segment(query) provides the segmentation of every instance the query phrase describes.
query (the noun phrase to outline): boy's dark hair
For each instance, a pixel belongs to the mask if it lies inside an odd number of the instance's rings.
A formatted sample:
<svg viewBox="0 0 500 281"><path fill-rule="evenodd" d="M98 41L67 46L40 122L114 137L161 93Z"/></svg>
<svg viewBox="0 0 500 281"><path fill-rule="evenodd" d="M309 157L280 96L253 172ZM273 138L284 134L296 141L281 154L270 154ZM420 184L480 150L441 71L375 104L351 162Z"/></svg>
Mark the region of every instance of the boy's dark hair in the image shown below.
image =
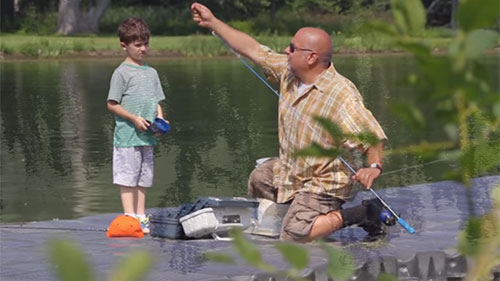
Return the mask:
<svg viewBox="0 0 500 281"><path fill-rule="evenodd" d="M133 42L137 40L148 41L151 35L149 28L145 21L143 19L136 17L132 17L123 21L118 28L118 34L120 41L128 45L128 44Z"/></svg>

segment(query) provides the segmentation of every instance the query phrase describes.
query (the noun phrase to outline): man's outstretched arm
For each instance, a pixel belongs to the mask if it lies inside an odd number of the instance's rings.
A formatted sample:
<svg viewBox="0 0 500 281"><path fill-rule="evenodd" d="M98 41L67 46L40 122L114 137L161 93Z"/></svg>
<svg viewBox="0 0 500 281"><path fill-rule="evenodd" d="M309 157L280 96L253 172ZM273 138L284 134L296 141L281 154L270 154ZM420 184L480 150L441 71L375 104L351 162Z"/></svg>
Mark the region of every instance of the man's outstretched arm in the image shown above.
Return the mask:
<svg viewBox="0 0 500 281"><path fill-rule="evenodd" d="M233 50L255 62L257 57L259 46L260 44L254 38L247 34L231 27L214 16L210 9L203 5L195 2L191 6L191 10L193 19L199 26L211 29L227 43Z"/></svg>

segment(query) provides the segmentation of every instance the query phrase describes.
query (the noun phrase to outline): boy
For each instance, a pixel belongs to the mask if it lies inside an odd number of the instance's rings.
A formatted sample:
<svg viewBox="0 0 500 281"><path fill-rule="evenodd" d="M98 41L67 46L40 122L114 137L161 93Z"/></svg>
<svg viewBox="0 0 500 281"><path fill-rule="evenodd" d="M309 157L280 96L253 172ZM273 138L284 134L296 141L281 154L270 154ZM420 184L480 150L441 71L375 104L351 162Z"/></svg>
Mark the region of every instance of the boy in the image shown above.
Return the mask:
<svg viewBox="0 0 500 281"><path fill-rule="evenodd" d="M138 219L145 234L149 233L149 219L145 213L145 206L146 188L151 187L153 182L154 160L153 150L156 143L154 134L148 130L150 123L157 117L163 119L163 111L159 104L165 97L156 70L144 64L143 59L149 48L150 32L146 23L142 19L133 17L127 19L120 24L118 31L121 46L126 53L127 57L114 72L111 79L109 92L107 100L107 107L115 116L113 159L113 183L120 186L121 201L125 215L131 216Z"/></svg>

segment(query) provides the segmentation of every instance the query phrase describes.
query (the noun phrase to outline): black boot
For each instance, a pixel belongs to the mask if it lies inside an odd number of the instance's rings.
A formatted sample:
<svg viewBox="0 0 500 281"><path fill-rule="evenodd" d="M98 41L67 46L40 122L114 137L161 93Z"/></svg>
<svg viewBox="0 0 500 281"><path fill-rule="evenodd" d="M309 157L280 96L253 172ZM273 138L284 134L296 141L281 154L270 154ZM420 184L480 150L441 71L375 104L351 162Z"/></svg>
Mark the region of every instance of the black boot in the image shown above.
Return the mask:
<svg viewBox="0 0 500 281"><path fill-rule="evenodd" d="M362 203L366 208L366 219L357 225L362 228L369 234L362 240L366 242L371 242L379 240L385 238L386 234L385 228L382 223L381 218L381 213L384 209L383 205L382 205L378 199L373 199L369 200L363 200Z"/></svg>

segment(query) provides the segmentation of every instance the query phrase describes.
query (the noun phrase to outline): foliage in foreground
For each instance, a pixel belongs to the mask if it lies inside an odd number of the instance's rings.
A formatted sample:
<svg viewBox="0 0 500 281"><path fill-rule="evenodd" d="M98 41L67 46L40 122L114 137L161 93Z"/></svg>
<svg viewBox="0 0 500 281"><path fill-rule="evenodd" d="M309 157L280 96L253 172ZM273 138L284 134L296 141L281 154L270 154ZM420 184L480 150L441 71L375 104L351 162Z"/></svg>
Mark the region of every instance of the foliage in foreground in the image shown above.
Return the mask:
<svg viewBox="0 0 500 281"><path fill-rule="evenodd" d="M50 244L49 250L52 263L59 279L65 281L93 281L97 280L93 274L91 265L87 261L82 249L71 242L63 240L53 240ZM110 281L136 281L143 280L145 275L152 268L153 262L151 254L146 251L137 251L129 254L119 262L111 272L107 280Z"/></svg>
<svg viewBox="0 0 500 281"><path fill-rule="evenodd" d="M410 147L398 149L392 153L414 153L431 157L445 157L452 154L456 156L457 167L442 177L460 182L465 185L469 214L469 218L464 229L460 232L458 248L462 254L472 258L475 262L468 270L468 280L487 280L493 268L500 263L500 224L499 220L500 206L500 187L493 189L493 209L483 216L476 216L470 184L471 178L482 175L500 166L500 94L491 86L489 74L478 59L487 50L498 45L498 33L487 28L494 25L500 15L500 3L496 0L475 1L471 0L461 2L457 15L460 27L452 41L446 55L440 56L433 54L430 48L417 39L425 28L425 12L419 0L392 0L395 25L377 22L371 24L371 28L392 39L398 46L414 55L417 61L417 72L408 77L408 83L419 89L419 98L438 118L449 139L448 143L432 146L427 143L417 144ZM392 111L417 131L423 132L427 125L422 110L407 104L391 104ZM330 156L335 155L331 150L318 148L318 144L314 144L300 154L304 156ZM332 125L321 122L322 126L331 132ZM443 146L448 150L443 152Z"/></svg>
<svg viewBox="0 0 500 281"><path fill-rule="evenodd" d="M309 264L309 256L308 252L303 246L293 243L278 242L273 245L281 254L284 259L288 262L290 267L285 270L279 269L267 263L263 258L258 248L244 238L242 231L238 229L233 229L230 235L233 239L233 247L244 262L261 270L272 274L276 276L285 277L289 280L301 281L306 279L301 277L301 273ZM353 275L355 268L355 262L350 254L344 250L327 244L323 242L319 242L318 246L326 253L328 260L328 267L327 272L329 277L335 280L346 280ZM221 253L213 252L209 252L204 255L208 260L230 264L235 264L235 258Z"/></svg>

